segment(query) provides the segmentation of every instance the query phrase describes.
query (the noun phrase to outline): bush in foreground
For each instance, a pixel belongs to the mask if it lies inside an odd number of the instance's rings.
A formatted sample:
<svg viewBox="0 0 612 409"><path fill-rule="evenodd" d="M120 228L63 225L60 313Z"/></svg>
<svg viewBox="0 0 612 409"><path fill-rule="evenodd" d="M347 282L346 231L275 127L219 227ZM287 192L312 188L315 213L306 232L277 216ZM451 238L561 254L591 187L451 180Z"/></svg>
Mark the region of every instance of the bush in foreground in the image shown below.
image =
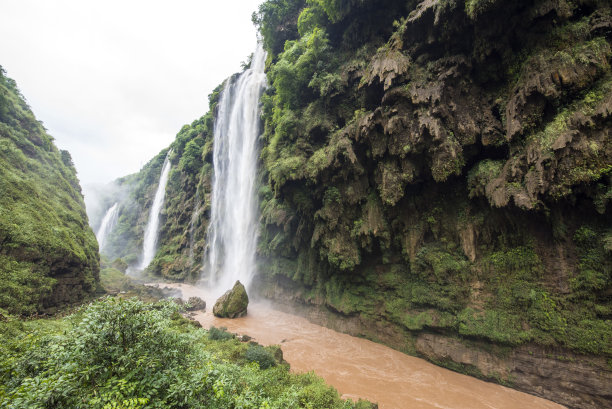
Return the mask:
<svg viewBox="0 0 612 409"><path fill-rule="evenodd" d="M77 314L61 320L11 321L0 323L0 403L0 407L13 408L208 408L366 408L371 406L364 402L355 403L341 400L336 391L313 374L290 375L287 365L274 365L266 360L269 369L261 369L257 361L250 363L246 353L254 349L234 339L210 340L205 331L194 327L178 314L180 307L170 302L151 304L132 299L107 298L90 305ZM320 406L322 396L326 404Z"/></svg>

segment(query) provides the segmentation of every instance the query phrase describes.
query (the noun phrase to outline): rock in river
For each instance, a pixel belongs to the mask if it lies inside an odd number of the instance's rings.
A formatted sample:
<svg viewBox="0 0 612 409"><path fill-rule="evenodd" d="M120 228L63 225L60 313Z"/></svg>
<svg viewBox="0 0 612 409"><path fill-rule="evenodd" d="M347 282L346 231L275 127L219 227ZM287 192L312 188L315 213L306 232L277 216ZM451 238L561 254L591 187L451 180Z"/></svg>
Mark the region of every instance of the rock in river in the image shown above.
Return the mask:
<svg viewBox="0 0 612 409"><path fill-rule="evenodd" d="M196 311L200 310L201 311L205 310L206 306L206 302L199 297L189 297L186 308L187 311Z"/></svg>
<svg viewBox="0 0 612 409"><path fill-rule="evenodd" d="M225 294L218 299L213 308L213 314L218 317L225 318L238 318L246 315L249 300L245 288L240 281L236 281L232 289L227 291Z"/></svg>

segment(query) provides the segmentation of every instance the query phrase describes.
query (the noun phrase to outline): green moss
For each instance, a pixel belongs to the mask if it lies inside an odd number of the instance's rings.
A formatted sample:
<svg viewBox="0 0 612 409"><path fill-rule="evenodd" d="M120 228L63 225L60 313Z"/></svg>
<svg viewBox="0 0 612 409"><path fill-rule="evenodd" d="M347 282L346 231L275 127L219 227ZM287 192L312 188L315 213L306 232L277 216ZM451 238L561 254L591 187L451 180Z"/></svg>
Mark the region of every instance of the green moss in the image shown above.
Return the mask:
<svg viewBox="0 0 612 409"><path fill-rule="evenodd" d="M409 288L409 301L415 305L432 307L437 308L443 311L456 312L465 306L469 292L469 288L459 285L451 283L441 285L436 283L418 282L412 284Z"/></svg>
<svg viewBox="0 0 612 409"><path fill-rule="evenodd" d="M469 266L467 261L464 257L448 252L447 250L435 245L429 245L421 248L418 252L414 261L411 266L413 272L414 272L424 279L434 281L440 284L447 282L449 278L460 279L469 275Z"/></svg>
<svg viewBox="0 0 612 409"><path fill-rule="evenodd" d="M571 285L574 291L583 296L588 296L594 294L598 294L609 286L612 280L612 262L609 251L605 247L605 236L601 232L594 229L590 226L585 225L576 230L574 235L574 239L579 250L579 256L578 271L575 277L572 278Z"/></svg>
<svg viewBox="0 0 612 409"><path fill-rule="evenodd" d="M469 172L467 180L469 192L469 197L471 198L479 196L486 196L486 191L487 185L500 175L501 172L504 165L504 161L487 159L477 163Z"/></svg>
<svg viewBox="0 0 612 409"><path fill-rule="evenodd" d="M608 319L581 319L567 326L566 341L566 345L574 350L597 355L612 356L612 320Z"/></svg>
<svg viewBox="0 0 612 409"><path fill-rule="evenodd" d="M213 314L218 317L225 318L235 318L243 316L246 314L249 300L246 290L242 284L237 280L232 289L228 291L217 300L213 308Z"/></svg>
<svg viewBox="0 0 612 409"><path fill-rule="evenodd" d="M471 19L477 19L478 16L484 13L493 8L499 1L497 0L467 0L465 3L465 11Z"/></svg>
<svg viewBox="0 0 612 409"><path fill-rule="evenodd" d="M111 267L109 268L105 268L100 271L100 283L107 292L114 292L125 291L129 288L131 284L131 280L122 272L115 268Z"/></svg>
<svg viewBox="0 0 612 409"><path fill-rule="evenodd" d="M452 175L461 175L465 162L465 161L460 144L452 135L449 135L444 146L440 149L444 152L437 153L434 157L431 167L432 178L437 182L444 182Z"/></svg>
<svg viewBox="0 0 612 409"><path fill-rule="evenodd" d="M396 161L385 161L379 165L380 179L378 186L381 198L385 204L393 206L404 196L404 188L407 182L411 181L411 175L401 171Z"/></svg>
<svg viewBox="0 0 612 409"><path fill-rule="evenodd" d="M372 311L377 303L372 296L372 290L366 286L360 286L348 287L346 281L339 278L334 278L324 284L325 296L325 300L326 304L339 312L346 315L352 315L356 313L362 313L366 314Z"/></svg>
<svg viewBox="0 0 612 409"><path fill-rule="evenodd" d="M470 308L465 308L458 316L459 323L458 330L460 334L474 337L485 338L495 342L512 345L518 345L523 343L532 339L530 332L522 329L522 320L520 316L499 310L487 310L483 312L478 312Z"/></svg>
<svg viewBox="0 0 612 409"><path fill-rule="evenodd" d="M271 179L276 186L282 186L288 181L296 180L301 178L303 173L303 169L306 162L305 158L301 156L289 156L280 158L274 162L274 164L270 166L269 170Z"/></svg>
<svg viewBox="0 0 612 409"><path fill-rule="evenodd" d="M0 255L0 307L14 314L26 315L35 313L40 307L45 296L51 292L56 280L37 271L36 265L30 262L18 261L10 257L4 255Z"/></svg>
<svg viewBox="0 0 612 409"><path fill-rule="evenodd" d="M79 184L70 154L55 147L53 139L36 119L18 90L14 81L5 76L4 70L0 67L0 188L0 262L1 288L0 307L18 314L28 314L41 311L45 307L55 306L81 300L95 291L99 268L96 239L89 226ZM64 289L66 279L71 282L69 290Z"/></svg>
<svg viewBox="0 0 612 409"><path fill-rule="evenodd" d="M404 315L401 320L402 324L408 329L414 331L422 330L425 328L452 328L456 322L456 317L452 314L445 312L440 312L428 310L426 311L409 313Z"/></svg>
<svg viewBox="0 0 612 409"><path fill-rule="evenodd" d="M328 148L321 148L313 153L306 164L306 173L313 182L317 182L317 178L321 173L321 172L330 166L333 160L333 156L330 155Z"/></svg>
<svg viewBox="0 0 612 409"><path fill-rule="evenodd" d="M542 269L541 261L533 247L529 246L520 246L518 247L513 247L494 252L483 260L484 265L489 269L495 277L494 281L500 281L509 275L518 278L536 278L540 276Z"/></svg>

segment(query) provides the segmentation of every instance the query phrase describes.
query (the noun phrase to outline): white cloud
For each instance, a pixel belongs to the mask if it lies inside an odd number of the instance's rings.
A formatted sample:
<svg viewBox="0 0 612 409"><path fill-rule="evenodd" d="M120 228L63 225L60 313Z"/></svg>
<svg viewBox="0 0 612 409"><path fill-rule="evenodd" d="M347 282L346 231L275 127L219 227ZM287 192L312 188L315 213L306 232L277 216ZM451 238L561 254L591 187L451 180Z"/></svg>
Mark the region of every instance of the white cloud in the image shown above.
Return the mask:
<svg viewBox="0 0 612 409"><path fill-rule="evenodd" d="M223 79L240 70L240 65L255 48L256 31L250 20L251 14L263 0L187 0L163 1L141 0L3 0L0 16L0 63L17 84L39 120L43 121L59 147L71 151L82 185L105 182L136 171L162 149L170 144L181 127L204 114L208 108L207 96Z"/></svg>

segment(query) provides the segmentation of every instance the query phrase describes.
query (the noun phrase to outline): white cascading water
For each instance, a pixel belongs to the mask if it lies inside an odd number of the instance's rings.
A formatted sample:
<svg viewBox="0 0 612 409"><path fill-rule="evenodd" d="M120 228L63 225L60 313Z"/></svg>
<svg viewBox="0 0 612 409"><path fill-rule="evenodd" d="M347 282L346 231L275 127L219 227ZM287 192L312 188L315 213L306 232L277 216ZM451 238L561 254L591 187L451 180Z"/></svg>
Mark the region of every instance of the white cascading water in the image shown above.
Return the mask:
<svg viewBox="0 0 612 409"><path fill-rule="evenodd" d="M107 210L98 230L96 234L96 237L99 244L99 252L103 252L102 251L106 243L106 239L113 229L117 222L118 216L118 202L117 202Z"/></svg>
<svg viewBox="0 0 612 409"><path fill-rule="evenodd" d="M255 265L256 242L258 231L256 187L258 151L257 140L260 134L260 97L266 86L266 77L264 69L266 55L260 43L257 48L252 58L251 66L238 77L229 78L220 98L214 132L213 164L214 174L210 223L207 234L208 238L208 245L205 269L209 287L218 291L224 291L232 287L237 279L248 289L256 270Z"/></svg>
<svg viewBox="0 0 612 409"><path fill-rule="evenodd" d="M172 150L169 150L164 161L157 189L150 212L144 236L142 256L139 270L143 270L148 267L148 266L153 259L156 253L158 236L159 222L159 218L164 202L166 186L171 166L169 159Z"/></svg>

